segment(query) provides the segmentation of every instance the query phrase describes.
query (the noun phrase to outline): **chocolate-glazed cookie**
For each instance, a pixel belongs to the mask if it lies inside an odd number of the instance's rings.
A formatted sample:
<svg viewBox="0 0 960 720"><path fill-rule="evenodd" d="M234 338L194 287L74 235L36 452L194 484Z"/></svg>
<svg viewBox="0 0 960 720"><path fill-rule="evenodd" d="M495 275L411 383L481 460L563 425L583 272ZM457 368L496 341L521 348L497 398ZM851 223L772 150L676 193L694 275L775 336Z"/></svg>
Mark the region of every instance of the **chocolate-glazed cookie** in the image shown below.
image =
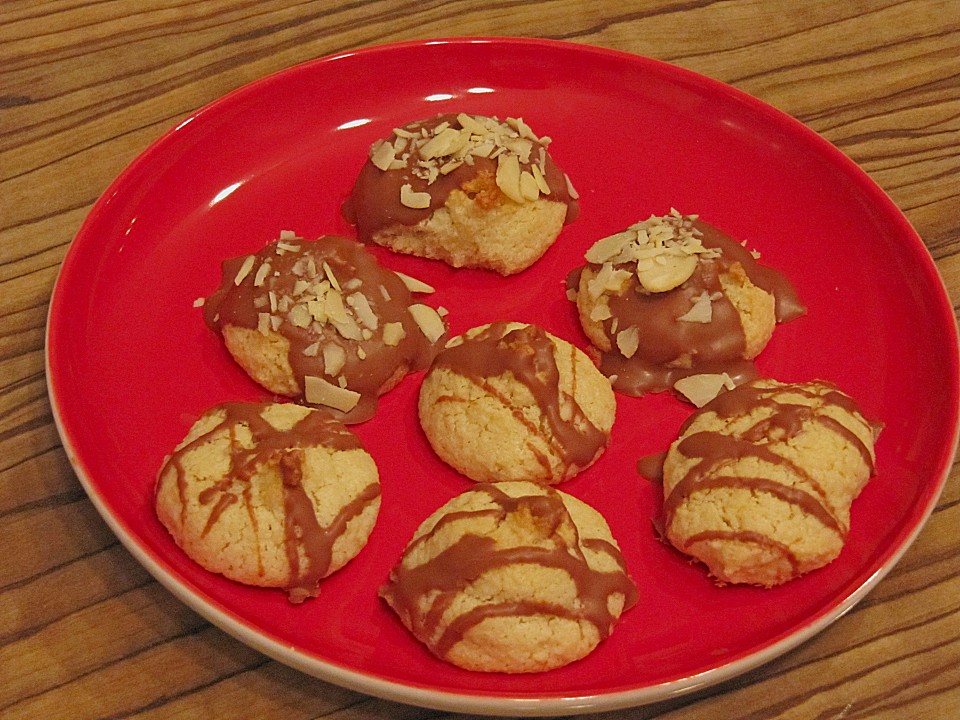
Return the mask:
<svg viewBox="0 0 960 720"><path fill-rule="evenodd" d="M446 334L445 324L434 308L413 302L409 286L430 289L383 267L363 245L343 237L327 236L308 241L287 232L257 253L224 261L222 283L203 306L207 325L222 334L227 349L252 378L272 392L325 407L346 423L362 422L374 414L379 396L394 387L406 374L428 366Z"/></svg>
<svg viewBox="0 0 960 720"><path fill-rule="evenodd" d="M713 396L724 384L729 388L758 375L752 361L767 344L777 323L794 319L805 312L790 283L780 272L759 264L753 254L735 240L694 216L682 216L676 211L661 217L655 216L599 241L586 253L587 264L571 273L568 283L570 295L576 301L580 323L600 356L600 369L613 380L614 389L631 396L677 388L700 405L708 399L687 392L687 378L713 377L725 379L714 384Z"/></svg>
<svg viewBox="0 0 960 720"><path fill-rule="evenodd" d="M487 268L508 276L521 271L538 260L556 239L563 225L574 220L578 212L577 196L567 177L556 165L547 150L551 138L539 137L520 119L509 118L503 123L495 118L461 113L441 115L409 124L373 144L370 153L343 208L344 216L357 227L359 237L403 253L442 260L453 266Z"/></svg>

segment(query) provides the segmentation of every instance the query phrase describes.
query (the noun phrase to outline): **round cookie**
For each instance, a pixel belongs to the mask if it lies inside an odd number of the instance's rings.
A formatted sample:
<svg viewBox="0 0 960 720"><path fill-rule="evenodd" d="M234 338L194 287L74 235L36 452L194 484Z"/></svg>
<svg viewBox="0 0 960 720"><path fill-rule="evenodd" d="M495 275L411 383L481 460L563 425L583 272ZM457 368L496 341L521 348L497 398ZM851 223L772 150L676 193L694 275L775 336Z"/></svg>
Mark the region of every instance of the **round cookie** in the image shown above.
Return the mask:
<svg viewBox="0 0 960 720"><path fill-rule="evenodd" d="M767 345L776 324L803 315L803 308L786 278L776 271L760 265L741 244L694 216L683 216L673 209L669 215L652 217L599 241L586 253L587 264L573 272L567 283L585 333L599 352L601 370L613 380L614 388L631 396L674 388L699 405L708 400L686 391L693 385L687 379L695 376L712 377L715 391L757 377L752 361Z"/></svg>
<svg viewBox="0 0 960 720"><path fill-rule="evenodd" d="M363 548L376 521L380 504L380 488L377 467L354 434L327 413L290 403L224 403L204 413L164 463L158 475L155 498L157 516L186 554L206 569L247 585L284 588L294 604L318 594L318 581L341 568Z"/></svg>
<svg viewBox="0 0 960 720"><path fill-rule="evenodd" d="M612 631L622 612L636 603L637 592L606 521L595 509L565 493L526 481L478 485L446 503L421 524L380 593L408 629L437 656L467 670L515 673L537 672L557 668L586 656Z"/></svg>
<svg viewBox="0 0 960 720"><path fill-rule="evenodd" d="M691 416L668 451L663 467L664 510L663 527L666 538L678 549L704 562L718 582L776 586L831 562L840 552L850 527L850 506L874 471L874 443L879 427L865 420L852 399L824 381L790 384L758 379L723 393Z"/></svg>
<svg viewBox="0 0 960 720"><path fill-rule="evenodd" d="M403 253L441 260L455 267L488 268L505 275L518 273L538 260L555 241L563 225L573 221L578 213L577 196L565 174L556 166L546 149L551 139L537 137L521 119L509 118L504 123L494 118L462 113L441 115L395 129L390 137L375 142L343 209L345 217L357 227L359 237Z"/></svg>
<svg viewBox="0 0 960 720"><path fill-rule="evenodd" d="M362 244L338 236L325 236L311 242L287 232L256 254L226 260L220 286L203 305L206 323L220 333L231 355L255 381L274 393L323 406L344 422L355 423L368 419L375 413L378 397L396 385L408 373L428 366L447 329L435 309L412 301L410 288L428 291L432 288L382 267Z"/></svg>
<svg viewBox="0 0 960 720"><path fill-rule="evenodd" d="M570 478L594 462L607 447L616 411L616 401L609 383L581 350L533 325L500 322L475 328L447 343L447 347L439 353L421 385L418 408L421 425L433 449L445 462L478 483L523 479L551 485Z"/></svg>

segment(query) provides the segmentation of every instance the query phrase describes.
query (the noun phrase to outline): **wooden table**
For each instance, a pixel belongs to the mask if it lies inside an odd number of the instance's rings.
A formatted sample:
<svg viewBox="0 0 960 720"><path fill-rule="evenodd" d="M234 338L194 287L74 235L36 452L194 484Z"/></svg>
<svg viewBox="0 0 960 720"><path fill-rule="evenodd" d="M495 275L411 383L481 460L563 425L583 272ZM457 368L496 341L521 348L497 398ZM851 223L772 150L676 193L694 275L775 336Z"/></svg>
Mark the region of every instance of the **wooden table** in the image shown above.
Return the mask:
<svg viewBox="0 0 960 720"><path fill-rule="evenodd" d="M227 717L317 718L450 717L442 713L399 705L326 684L267 659L205 622L152 579L120 545L87 499L61 447L46 394L43 347L46 310L58 267L85 215L113 178L152 141L202 105L259 77L312 58L382 42L459 35L524 35L587 43L662 59L731 84L796 117L854 158L892 197L924 239L957 308L960 289L960 3L950 0L684 2L665 0L631 3L614 0L489 3L383 1L327 2L154 0L105 2L8 0L0 6L0 611L0 713L4 718ZM955 465L941 499L923 533L891 574L855 609L812 641L747 675L694 695L614 715L618 717L723 718L960 718L960 479Z"/></svg>

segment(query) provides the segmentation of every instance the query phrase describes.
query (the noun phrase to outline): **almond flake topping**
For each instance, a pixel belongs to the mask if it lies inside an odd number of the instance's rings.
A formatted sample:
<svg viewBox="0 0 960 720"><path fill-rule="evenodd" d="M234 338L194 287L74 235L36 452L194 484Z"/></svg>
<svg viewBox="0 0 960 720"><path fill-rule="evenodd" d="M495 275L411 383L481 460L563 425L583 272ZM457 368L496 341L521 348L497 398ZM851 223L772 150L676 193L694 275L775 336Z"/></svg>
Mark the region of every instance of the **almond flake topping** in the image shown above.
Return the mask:
<svg viewBox="0 0 960 720"><path fill-rule="evenodd" d="M392 130L396 141L377 140L371 147L369 155L371 163L382 171L409 169L414 176L429 186L441 176L451 172L463 164L472 164L474 156L498 160L497 184L506 196L518 203L535 200L541 195L551 194L545 178L546 160L545 148L551 141L549 137L538 137L521 118L508 118L504 123L493 117L459 113L456 124L443 122L432 128L418 127L414 124ZM430 203L429 193L415 190L409 182L401 186L400 200L403 205L416 209L428 208ZM567 179L569 193L575 198L575 192ZM530 167L521 171L520 162Z"/></svg>
<svg viewBox="0 0 960 720"><path fill-rule="evenodd" d="M700 258L711 259L719 257L721 253L719 249L705 247L701 242L702 233L692 225L698 216L683 216L673 208L666 216L651 216L646 220L636 223L625 230L597 241L585 254L586 261L596 264L610 263L616 265L631 263L635 264L638 279L645 290L654 293L669 291L685 282L693 273Z"/></svg>
<svg viewBox="0 0 960 720"><path fill-rule="evenodd" d="M702 407L715 398L725 389L730 390L734 389L735 384L727 373L718 374L700 374L688 376L680 379L674 383L674 388L697 407Z"/></svg>
<svg viewBox="0 0 960 720"><path fill-rule="evenodd" d="M719 291L712 294L705 291L698 296L692 299L692 306L687 312L677 318L677 320L685 322L708 323L712 321L712 302L719 299L722 295Z"/></svg>

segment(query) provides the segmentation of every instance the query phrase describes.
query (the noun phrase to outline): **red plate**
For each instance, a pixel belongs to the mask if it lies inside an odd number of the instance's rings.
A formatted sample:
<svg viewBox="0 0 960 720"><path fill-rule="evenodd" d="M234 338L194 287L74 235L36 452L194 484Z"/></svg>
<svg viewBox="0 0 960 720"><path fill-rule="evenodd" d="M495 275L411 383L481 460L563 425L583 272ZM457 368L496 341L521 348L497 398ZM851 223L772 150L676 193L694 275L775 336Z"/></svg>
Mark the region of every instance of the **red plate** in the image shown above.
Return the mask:
<svg viewBox="0 0 960 720"><path fill-rule="evenodd" d="M463 39L384 46L317 60L246 86L196 113L154 144L125 170L94 207L64 260L51 304L47 343L50 396L64 444L87 493L127 549L179 598L240 640L307 673L374 695L456 711L510 714L560 714L638 705L715 683L763 663L812 636L853 606L900 558L934 507L952 461L958 430L958 350L953 312L934 265L918 236L884 193L842 153L796 121L726 85L660 62L592 47L537 40ZM323 583L320 598L295 608L281 591L246 588L201 570L183 555L154 516L151 493L159 464L201 412L221 400L266 398L232 361L191 303L216 288L222 258L255 251L286 228L305 235L354 234L338 212L371 143L407 121L457 111L524 118L538 133L552 136L551 152L581 193L582 215L532 269L511 279L377 251L383 263L436 286L431 302L448 307L453 332L502 318L533 322L583 347L587 345L560 282L592 242L654 212L696 213L762 252L763 261L788 273L809 309L807 316L779 328L757 363L764 374L787 381L823 378L836 383L886 426L877 447L878 473L853 506L850 538L838 561L774 590L715 586L702 570L655 540L656 493L634 470L637 457L665 449L691 408L668 396L620 397L612 447L593 468L561 487L601 510L621 544L642 598L592 656L565 668L529 677L464 672L432 657L377 598L377 590L421 519L470 484L434 457L415 419L420 374L409 377L383 400L378 416L356 429L382 470L383 509L368 546L350 565Z"/></svg>

